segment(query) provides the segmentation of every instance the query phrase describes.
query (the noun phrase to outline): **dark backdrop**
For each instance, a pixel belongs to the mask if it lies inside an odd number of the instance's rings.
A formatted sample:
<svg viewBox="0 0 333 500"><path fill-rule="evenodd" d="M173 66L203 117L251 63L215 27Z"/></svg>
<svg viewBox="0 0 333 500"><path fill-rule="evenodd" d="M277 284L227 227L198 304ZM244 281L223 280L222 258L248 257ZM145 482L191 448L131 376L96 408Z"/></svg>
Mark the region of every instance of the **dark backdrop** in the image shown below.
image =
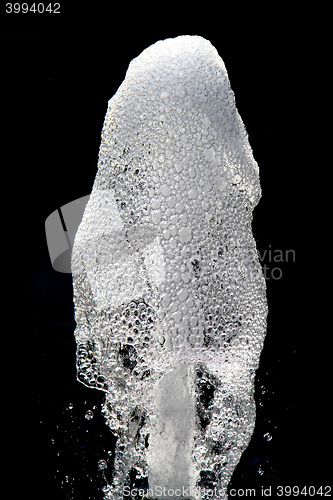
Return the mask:
<svg viewBox="0 0 333 500"><path fill-rule="evenodd" d="M58 499L89 500L101 498L100 488L111 470L114 439L104 424L100 411L103 395L76 382L73 302L71 276L54 272L48 256L44 226L46 216L62 205L90 193L96 172L101 131L108 102L123 80L130 60L157 40L184 34L197 34L209 39L224 60L236 99L237 107L244 122L259 167L263 196L254 213L253 231L266 268L269 310L267 335L256 380L257 421L253 438L234 474L231 486L237 490L255 487L259 497L262 488L272 487L272 498L276 497L276 486L318 487L328 485L324 411L318 419L313 405L319 392L311 387L309 368L316 361L303 357L302 347L311 337L312 332L301 330L299 322L300 307L297 299L300 285L296 273L298 222L298 195L297 180L303 167L294 160L295 149L302 147L295 141L294 130L299 120L294 103L301 89L298 55L300 44L296 21L280 9L259 10L221 7L216 13L212 7L202 6L202 12L193 5L181 13L166 5L134 12L129 5L101 12L98 7L77 7L69 12L62 4L60 15L4 15L2 21L3 81L3 107L5 111L5 144L9 154L4 167L9 178L4 187L10 196L6 218L15 229L11 245L15 272L12 278L16 303L10 344L14 354L14 372L20 375L13 392L14 436L18 437L17 451L21 466L19 475L23 490L35 499ZM284 262L274 263L274 251L282 252ZM108 467L102 471L98 467L98 460L106 460ZM89 409L95 414L90 421L84 417ZM319 421L322 425L322 433L315 430Z"/></svg>

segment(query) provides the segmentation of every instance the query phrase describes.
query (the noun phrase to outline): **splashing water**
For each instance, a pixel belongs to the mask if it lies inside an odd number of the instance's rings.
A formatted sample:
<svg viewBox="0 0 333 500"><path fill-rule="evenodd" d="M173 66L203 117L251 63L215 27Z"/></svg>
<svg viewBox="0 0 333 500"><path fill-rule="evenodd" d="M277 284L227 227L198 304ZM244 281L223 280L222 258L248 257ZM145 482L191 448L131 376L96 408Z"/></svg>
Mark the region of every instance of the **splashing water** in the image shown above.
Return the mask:
<svg viewBox="0 0 333 500"><path fill-rule="evenodd" d="M125 79L109 103L103 127L96 180L72 249L72 267L75 307L78 379L87 386L105 391L104 415L107 425L118 438L115 451L113 482L104 489L105 498L121 499L133 485L145 485L147 496L168 498L167 490L179 488L185 493L177 498L225 498L231 476L252 435L255 422L254 379L266 331L267 308L265 283L251 229L252 212L261 195L258 166L254 159L243 123L238 113L224 63L210 42L198 36L182 36L154 43L130 63Z"/></svg>

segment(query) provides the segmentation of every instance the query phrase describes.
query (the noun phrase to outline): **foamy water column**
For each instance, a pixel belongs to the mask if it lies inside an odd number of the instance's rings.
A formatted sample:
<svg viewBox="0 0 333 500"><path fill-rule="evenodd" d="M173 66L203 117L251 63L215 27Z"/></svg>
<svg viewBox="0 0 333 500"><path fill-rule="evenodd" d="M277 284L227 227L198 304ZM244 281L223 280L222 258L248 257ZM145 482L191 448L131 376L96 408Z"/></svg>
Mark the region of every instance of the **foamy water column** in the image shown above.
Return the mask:
<svg viewBox="0 0 333 500"><path fill-rule="evenodd" d="M148 487L147 496L154 498L223 498L232 474L250 440L255 424L254 379L265 335L267 310L265 284L251 228L252 212L261 195L258 166L254 158L243 123L238 113L224 63L210 42L198 36L181 36L154 43L130 63L125 79L109 103L103 128L96 179L73 247L72 264L75 307L78 379L88 386L106 391L104 414L108 426L117 437L113 482L104 489L105 498L126 498L134 486Z"/></svg>

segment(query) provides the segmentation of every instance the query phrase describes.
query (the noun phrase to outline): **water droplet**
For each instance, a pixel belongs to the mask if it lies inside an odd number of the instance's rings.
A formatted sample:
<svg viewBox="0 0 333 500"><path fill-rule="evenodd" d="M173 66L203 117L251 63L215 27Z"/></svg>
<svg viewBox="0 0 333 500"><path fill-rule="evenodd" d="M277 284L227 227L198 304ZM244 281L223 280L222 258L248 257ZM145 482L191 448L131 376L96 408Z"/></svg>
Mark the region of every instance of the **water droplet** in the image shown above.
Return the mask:
<svg viewBox="0 0 333 500"><path fill-rule="evenodd" d="M94 418L94 413L90 410L88 410L85 414L85 419L88 420L92 420L93 416Z"/></svg>
<svg viewBox="0 0 333 500"><path fill-rule="evenodd" d="M72 410L74 406L72 403L69 403L68 408L70 410Z"/></svg>
<svg viewBox="0 0 333 500"><path fill-rule="evenodd" d="M270 433L265 433L263 437L265 440L266 441L270 441L272 439L272 435L271 437Z"/></svg>
<svg viewBox="0 0 333 500"><path fill-rule="evenodd" d="M98 464L98 468L101 470L103 470L107 468L107 464L106 460L102 459L100 460L99 460Z"/></svg>

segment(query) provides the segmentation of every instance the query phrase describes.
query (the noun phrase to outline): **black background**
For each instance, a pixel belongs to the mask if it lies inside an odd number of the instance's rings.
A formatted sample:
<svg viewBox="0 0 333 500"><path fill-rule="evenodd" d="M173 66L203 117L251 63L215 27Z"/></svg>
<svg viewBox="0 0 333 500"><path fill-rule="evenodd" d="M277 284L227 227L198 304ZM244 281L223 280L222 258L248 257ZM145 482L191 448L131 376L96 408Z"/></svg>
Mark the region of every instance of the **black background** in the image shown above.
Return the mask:
<svg viewBox="0 0 333 500"><path fill-rule="evenodd" d="M13 449L20 468L14 471L20 490L36 499L58 499L89 500L101 498L100 488L105 482L97 464L100 459L108 460L107 476L111 471L113 439L100 414L103 395L76 382L74 328L71 275L54 272L49 260L44 227L46 217L57 208L75 199L89 194L96 174L100 136L108 102L123 80L130 60L158 40L185 34L196 34L209 39L224 60L236 99L236 105L245 124L259 169L263 196L254 212L253 231L260 252L294 250L298 258L298 179L302 166L294 162L295 142L294 130L299 120L295 103L301 92L299 58L301 41L296 19L291 19L290 12L273 7L262 9L228 8L222 3L217 11L208 4L197 10L193 4L183 12L169 5L133 9L130 5L102 11L98 6L61 7L61 14L2 14L3 94L6 156L4 193L8 188L9 202L4 217L11 227L12 285L16 304L10 341L11 373L20 380L12 385ZM234 474L230 487L237 489L255 487L259 498L262 487L272 486L272 499L277 486L319 486L328 484L325 408L317 415L315 406L322 396L311 384L311 372L319 362L303 353L304 344L309 344L313 333L300 328L299 281L294 260L275 264L267 255L263 262L267 267L268 329L256 383L257 420L253 438ZM272 279L273 267L281 268L281 279ZM95 412L92 420L85 420L87 409ZM273 437L268 442L263 438L267 432Z"/></svg>

